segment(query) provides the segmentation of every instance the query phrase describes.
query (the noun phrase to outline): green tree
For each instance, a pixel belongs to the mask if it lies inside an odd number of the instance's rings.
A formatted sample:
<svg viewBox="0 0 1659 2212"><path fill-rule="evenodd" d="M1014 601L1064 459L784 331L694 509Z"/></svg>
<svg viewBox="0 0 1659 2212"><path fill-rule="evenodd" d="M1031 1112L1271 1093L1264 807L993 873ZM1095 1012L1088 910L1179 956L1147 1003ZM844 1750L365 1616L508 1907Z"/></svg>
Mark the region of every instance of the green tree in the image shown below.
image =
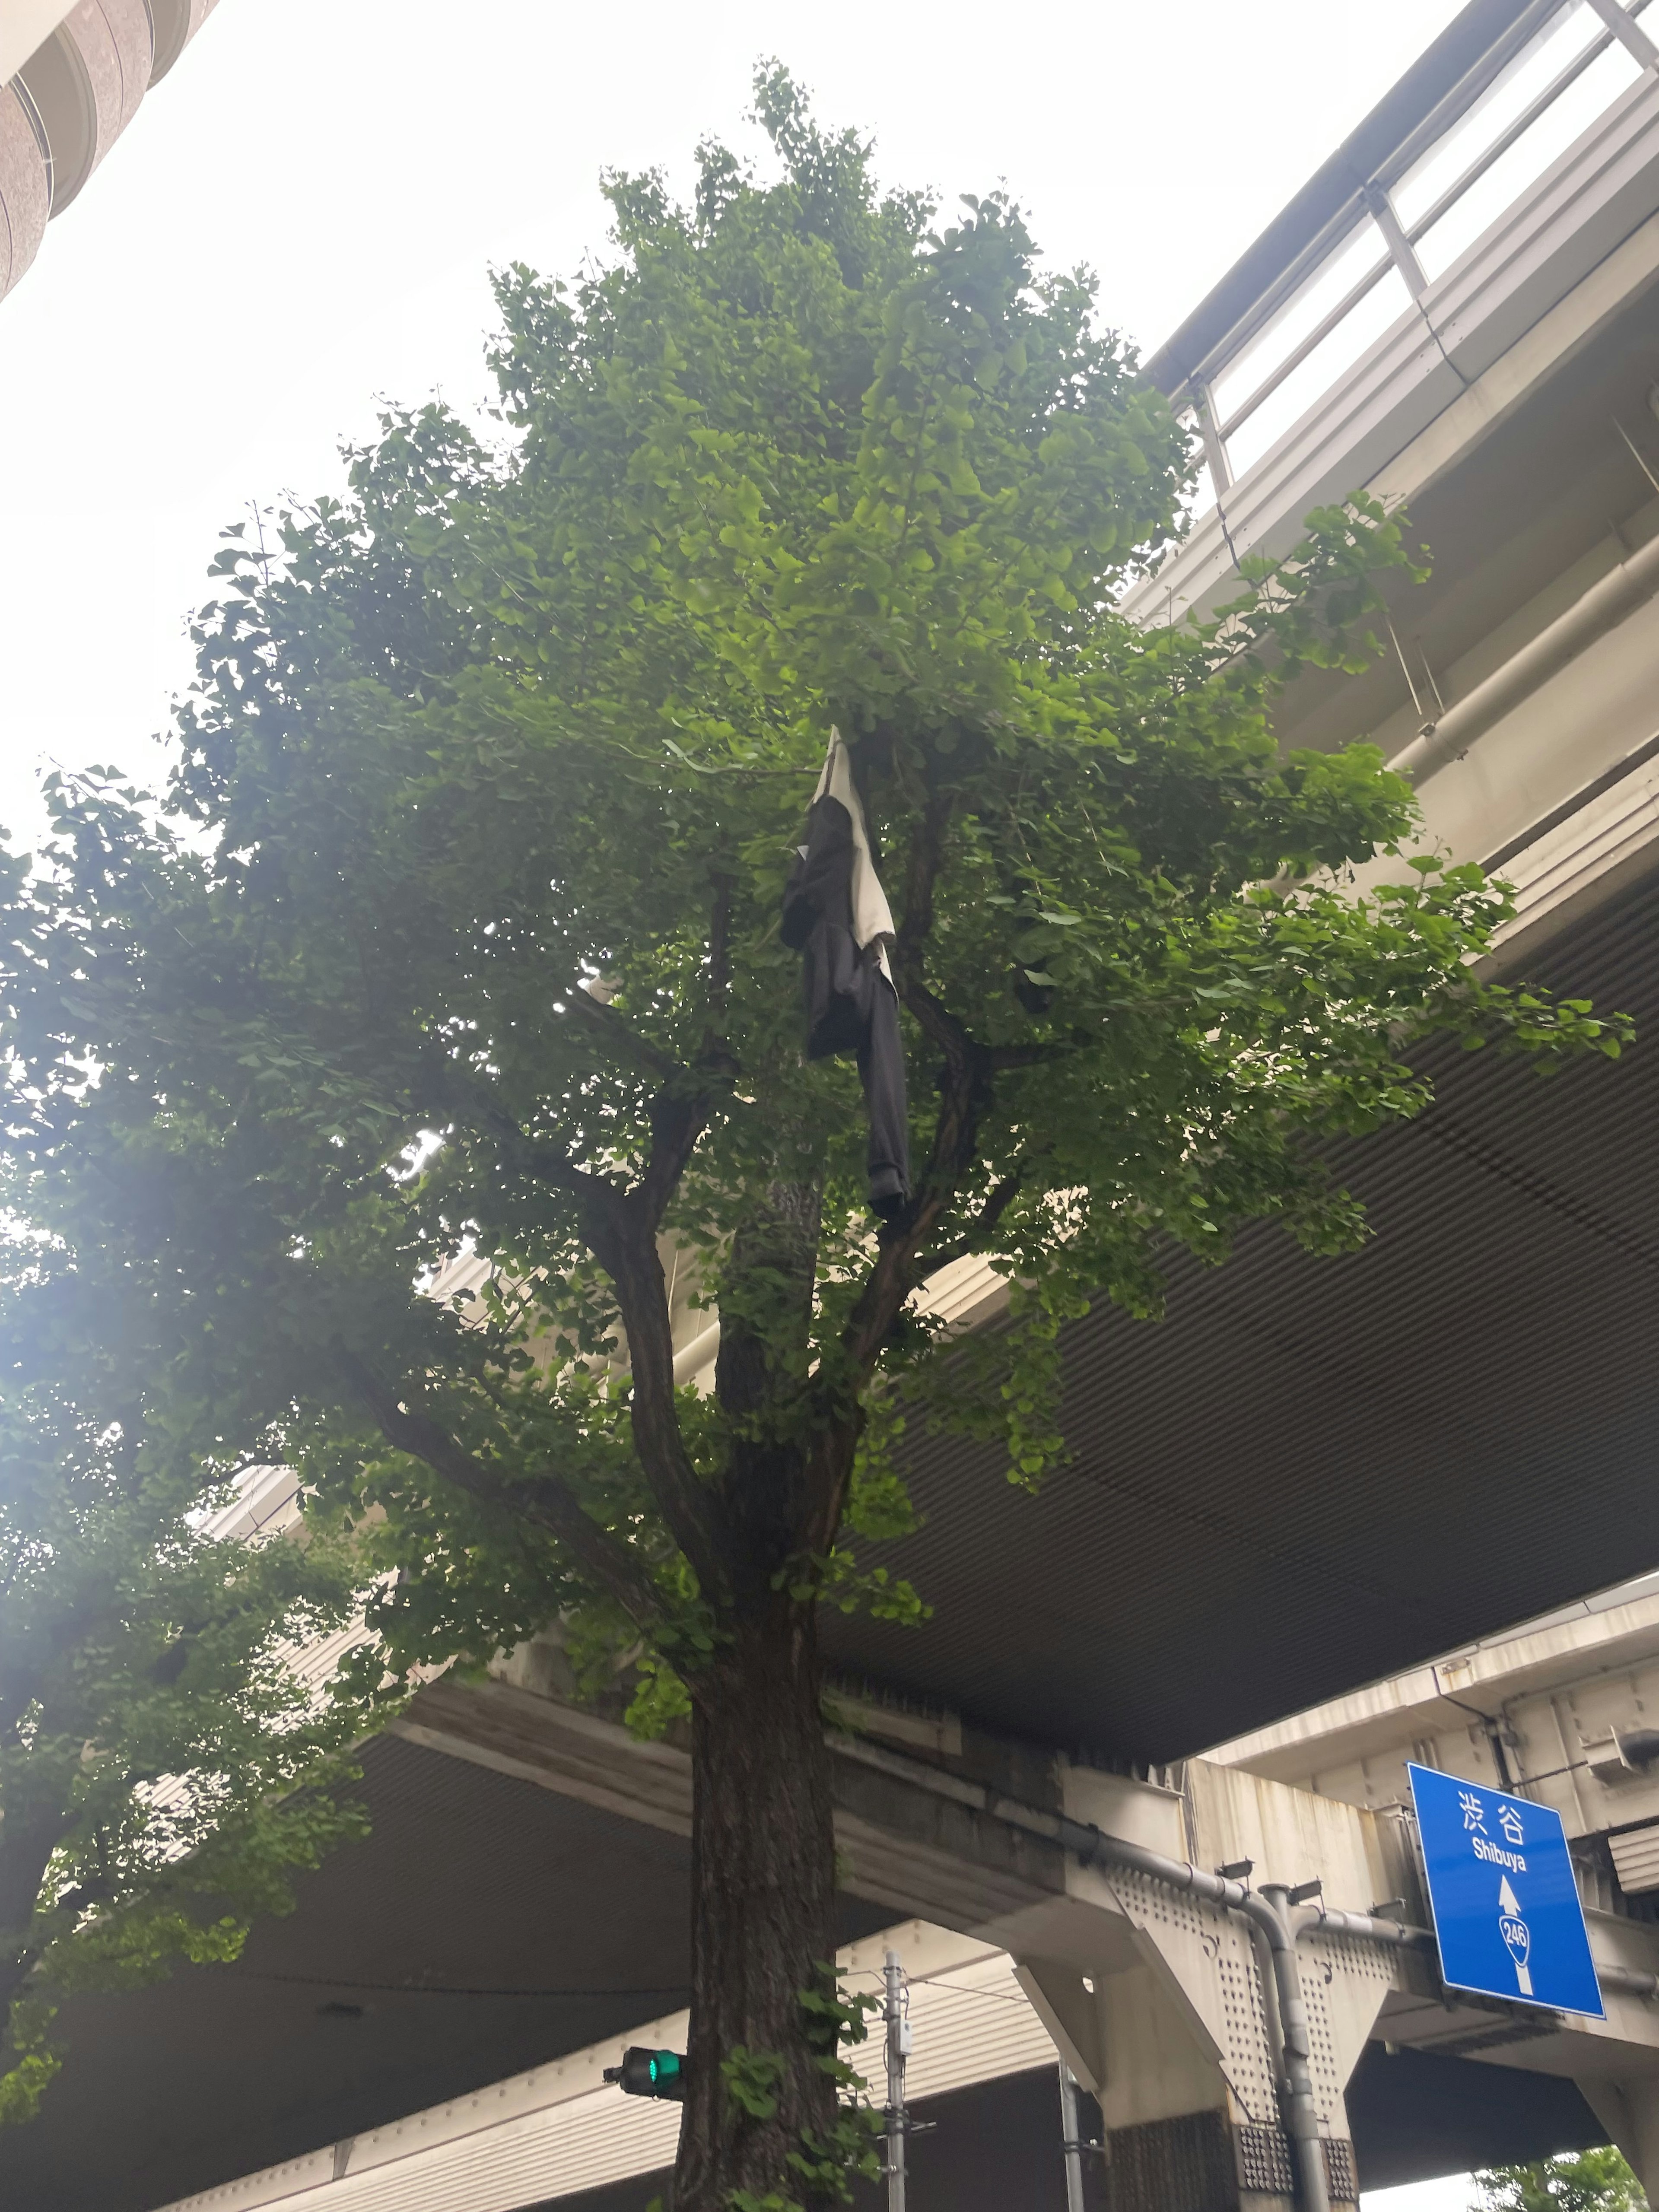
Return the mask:
<svg viewBox="0 0 1659 2212"><path fill-rule="evenodd" d="M1375 572L1404 559L1396 526L1364 501L1333 512L1218 625L1142 634L1116 615L1115 597L1174 532L1189 471L1184 436L1075 275L1041 275L1018 210L993 194L938 231L921 199L877 193L860 140L822 133L780 70L756 89L780 173L769 182L705 145L689 209L651 175L610 179L617 258L570 289L514 268L498 281L502 439L488 451L439 407L392 416L353 463L349 496L278 517L267 541L229 532L171 784L156 802L107 775L53 786L55 843L11 901L8 993L14 1204L152 1326L228 1442L282 1455L403 1574L377 1619L393 1664L496 1649L562 1615L592 1663L641 1647L641 1722L688 1711L695 1782L691 2029L675 2204L698 2212L834 2196L836 2089L818 1966L831 1949L834 1853L816 1620L823 1601L916 1617L920 1598L860 1562L860 1545L907 1522L893 1446L903 1421L948 1420L1002 1438L1022 1482L1054 1461L1059 1328L1099 1294L1154 1316L1170 1246L1220 1261L1240 1225L1268 1218L1322 1252L1363 1234L1357 1206L1321 1172L1316 1140L1416 1111L1428 1091L1404 1055L1437 1029L1555 1056L1619 1048L1619 1025L1484 983L1470 964L1510 908L1478 872L1414 862L1395 888L1358 898L1340 872L1409 831L1412 798L1370 748L1279 758L1265 708L1299 665L1358 663ZM780 940L780 898L832 726L848 739L897 925L891 957L909 1064L914 1191L883 1221L866 1202L859 1081L846 1061L805 1059L797 957ZM927 1327L912 1295L944 1263L991 1254L1014 1285L994 1359ZM714 1395L676 1389L666 1254L690 1268L722 1328ZM490 1263L477 1298L428 1294L462 1248Z"/></svg>
<svg viewBox="0 0 1659 2212"><path fill-rule="evenodd" d="M0 1318L0 2123L29 2117L61 2062L50 2028L58 1997L78 1988L126 1986L165 1974L174 1959L234 1959L253 1915L286 1909L289 1874L359 1825L355 1808L332 1793L347 1771L338 1757L362 1711L304 1682L285 1649L354 1622L362 1570L347 1547L324 1541L251 1543L214 1537L205 1516L231 1493L179 1421L187 1395L176 1372L161 1392L147 1385L139 1316L93 1293L63 1253L18 1237L7 1247Z"/></svg>
<svg viewBox="0 0 1659 2212"><path fill-rule="evenodd" d="M1630 2166L1617 2149L1610 2146L1577 2153L1564 2154L1531 2164L1479 2171L1472 2178L1475 2189L1470 2212L1646 2212L1648 2199Z"/></svg>

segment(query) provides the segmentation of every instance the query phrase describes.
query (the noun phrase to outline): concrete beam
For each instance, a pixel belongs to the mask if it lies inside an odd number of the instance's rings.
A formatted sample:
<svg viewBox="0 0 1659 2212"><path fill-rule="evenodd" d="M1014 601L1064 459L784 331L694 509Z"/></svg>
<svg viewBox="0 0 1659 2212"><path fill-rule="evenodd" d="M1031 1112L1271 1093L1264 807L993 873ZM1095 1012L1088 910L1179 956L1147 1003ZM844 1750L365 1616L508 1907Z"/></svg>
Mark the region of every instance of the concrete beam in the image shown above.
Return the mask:
<svg viewBox="0 0 1659 2212"><path fill-rule="evenodd" d="M1008 1923L1064 1893L1064 1854L1040 1838L1020 1834L984 1812L976 1787L964 1782L957 1798L917 1785L903 1760L863 1740L837 1739L834 1744L837 1843L850 1893L967 1934ZM412 1742L555 1790L659 1830L688 1837L692 1825L690 1755L672 1742L643 1743L618 1724L507 1683L462 1684L440 1680L422 1691L392 1730Z"/></svg>

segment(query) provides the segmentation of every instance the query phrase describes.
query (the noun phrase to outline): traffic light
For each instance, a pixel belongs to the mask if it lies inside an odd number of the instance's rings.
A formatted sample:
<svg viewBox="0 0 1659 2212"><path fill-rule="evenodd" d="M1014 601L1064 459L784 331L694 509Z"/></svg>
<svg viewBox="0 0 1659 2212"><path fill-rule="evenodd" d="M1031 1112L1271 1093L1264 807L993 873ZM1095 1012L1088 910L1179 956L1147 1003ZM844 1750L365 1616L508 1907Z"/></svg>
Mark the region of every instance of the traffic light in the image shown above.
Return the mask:
<svg viewBox="0 0 1659 2212"><path fill-rule="evenodd" d="M632 2045L624 2051L621 2066L605 2069L604 2080L620 2086L625 2094L682 2102L684 2096L684 2057L672 2051Z"/></svg>

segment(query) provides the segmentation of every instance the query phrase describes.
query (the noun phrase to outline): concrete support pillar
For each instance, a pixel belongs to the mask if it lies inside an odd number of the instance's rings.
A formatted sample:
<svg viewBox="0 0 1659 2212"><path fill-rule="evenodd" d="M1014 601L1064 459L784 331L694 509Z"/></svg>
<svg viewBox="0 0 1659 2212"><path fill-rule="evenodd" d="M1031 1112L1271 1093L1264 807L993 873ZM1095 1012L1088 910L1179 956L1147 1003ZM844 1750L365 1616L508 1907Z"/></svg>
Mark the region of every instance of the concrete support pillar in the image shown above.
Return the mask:
<svg viewBox="0 0 1659 2212"><path fill-rule="evenodd" d="M1651 2202L1659 2202L1659 2074L1612 2078L1579 2078L1579 2089L1614 2143L1629 2162Z"/></svg>
<svg viewBox="0 0 1659 2212"><path fill-rule="evenodd" d="M1127 1960L1085 1973L1074 1962L1027 1956L1017 1975L1067 2064L1099 2102L1106 2133L1099 2187L1110 2212L1298 2212L1293 2147L1279 2119L1267 2011L1257 1995L1256 1965L1249 1940L1224 1923L1201 1929L1164 1923L1168 1950L1138 1929ZM1358 2193L1340 2094L1328 2102L1325 2161L1332 2207L1352 2206Z"/></svg>
<svg viewBox="0 0 1659 2212"><path fill-rule="evenodd" d="M1064 1775L1068 1812L1168 1864L1170 1871L1105 1852L1068 1866L1065 1898L1025 1913L1003 1934L1022 1984L1066 2063L1099 2101L1106 2131L1105 2197L1113 2212L1302 2212L1322 2196L1333 2209L1358 2201L1344 2092L1395 1981L1401 1954L1318 1926L1286 1894L1315 1868L1340 1896L1378 1897L1390 1869L1372 1863L1376 1820L1356 1809L1192 1763L1183 1791L1073 1768ZM1231 1893L1182 1879L1183 1869L1242 1867L1265 1898L1279 1899L1273 1932L1297 1930L1300 1940L1276 1950L1230 1870Z"/></svg>
<svg viewBox="0 0 1659 2212"><path fill-rule="evenodd" d="M1291 2144L1281 2129L1240 2122L1223 2111L1210 2109L1109 2132L1103 2194L1109 2212L1297 2212ZM1334 2207L1349 2207L1358 2202L1346 2144L1328 2139L1325 2148L1328 2190Z"/></svg>

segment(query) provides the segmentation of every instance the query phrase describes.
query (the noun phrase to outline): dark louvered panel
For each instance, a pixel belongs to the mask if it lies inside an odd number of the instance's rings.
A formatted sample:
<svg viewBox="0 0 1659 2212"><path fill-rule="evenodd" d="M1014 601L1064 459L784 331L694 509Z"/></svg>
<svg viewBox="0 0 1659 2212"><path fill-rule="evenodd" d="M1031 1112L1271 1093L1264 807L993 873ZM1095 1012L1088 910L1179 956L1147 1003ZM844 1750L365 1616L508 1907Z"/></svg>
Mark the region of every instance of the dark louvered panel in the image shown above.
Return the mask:
<svg viewBox="0 0 1659 2212"><path fill-rule="evenodd" d="M1115 1758L1164 1759L1194 1750L1659 1565L1659 896L1650 889L1556 947L1539 980L1635 1015L1644 1039L1620 1064L1585 1063L1547 1079L1497 1054L1433 1055L1438 1100L1422 1121L1337 1151L1333 1167L1366 1198L1376 1234L1363 1253L1335 1261L1308 1259L1277 1232L1252 1233L1219 1271L1173 1261L1169 1320L1153 1326L1099 1310L1069 1332L1066 1427L1074 1461L1036 1500L1007 1486L994 1454L934 1440L915 1450L911 1477L926 1528L884 1556L915 1580L937 1614L920 1632L832 1618L825 1632L839 1665L953 1706L983 1724Z"/></svg>

